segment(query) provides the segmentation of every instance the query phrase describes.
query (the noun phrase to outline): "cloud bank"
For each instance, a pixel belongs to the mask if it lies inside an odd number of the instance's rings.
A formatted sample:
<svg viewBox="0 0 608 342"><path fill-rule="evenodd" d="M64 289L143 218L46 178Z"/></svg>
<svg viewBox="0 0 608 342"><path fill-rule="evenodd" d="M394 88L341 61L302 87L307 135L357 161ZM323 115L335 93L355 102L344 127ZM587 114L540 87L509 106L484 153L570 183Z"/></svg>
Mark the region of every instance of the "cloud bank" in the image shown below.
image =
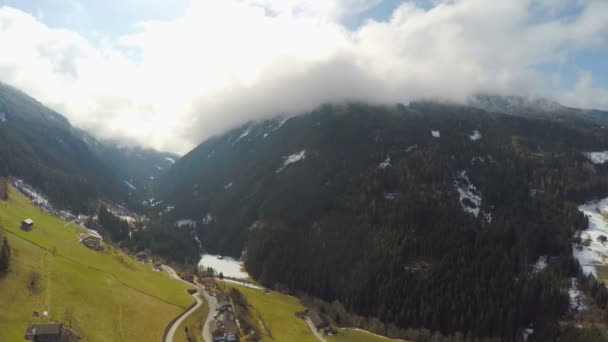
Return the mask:
<svg viewBox="0 0 608 342"><path fill-rule="evenodd" d="M492 1L482 0L404 1L385 22L370 20L353 30L342 24L344 17L363 13L382 0L224 0L220 1L193 1L185 16L172 20L139 22L136 33L94 44L75 32L47 27L33 16L7 6L0 7L0 80L20 88L69 118L73 123L103 138L121 139L160 149L184 152L206 138L247 120L305 111L327 102L358 101L377 103L407 102L413 99L435 97L459 101L479 91L515 94L551 96L567 104L608 109L608 89L594 87L593 75L581 69L579 80L566 90L553 87L560 72L544 70L541 66L566 64L573 54L605 47L608 41L608 1L528 0Z"/></svg>

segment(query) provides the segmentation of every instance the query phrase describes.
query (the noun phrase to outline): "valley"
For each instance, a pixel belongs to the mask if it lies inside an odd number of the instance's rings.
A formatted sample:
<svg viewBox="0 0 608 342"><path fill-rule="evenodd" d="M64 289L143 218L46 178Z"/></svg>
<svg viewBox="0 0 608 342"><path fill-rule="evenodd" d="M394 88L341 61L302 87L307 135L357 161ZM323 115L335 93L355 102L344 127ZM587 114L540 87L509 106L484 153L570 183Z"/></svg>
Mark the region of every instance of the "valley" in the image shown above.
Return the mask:
<svg viewBox="0 0 608 342"><path fill-rule="evenodd" d="M0 342L608 342L608 64L608 0L200 0L148 1L0 0Z"/></svg>
<svg viewBox="0 0 608 342"><path fill-rule="evenodd" d="M246 299L243 318L249 327L238 331L243 339L253 331L263 340L330 341L389 339L424 341L439 336L456 338L461 335L510 338L528 335L540 340L565 333L574 336L594 327L591 312L603 312L605 287L585 274L604 279L607 267L605 198L608 193L608 171L604 151L608 150L608 139L601 118L576 117L580 112L563 107L557 117L544 112L518 115L453 104L421 101L392 107L361 104L325 105L302 115L249 122L208 140L180 158L172 154L139 149L110 147L82 134L82 141L95 161L112 170L105 175L112 186L81 198L85 206L55 199L63 188L45 174L30 178L13 178L12 184L18 187L38 208L9 185L5 212L0 215L16 264L0 283L8 289L33 277L36 288L27 290L31 312L75 312L82 321L75 329L96 338L127 340L137 338L161 339L168 330L168 340L210 338L216 305L212 295L190 296L185 289L196 289L179 278L193 282L211 275L221 279L222 292ZM315 336L305 320L295 313L319 312L332 329ZM95 314L78 299L100 291L106 297L96 310L103 316L96 329L89 320ZM21 230L17 224L27 217L35 222L32 231ZM23 311L21 320L11 323L11 337L19 334L16 324L28 321ZM21 257L27 242L36 251ZM179 274L158 262L176 265ZM143 331L142 325L151 323L157 328ZM10 165L9 174L22 174ZM98 187L96 179L84 177ZM8 120L17 120L11 111Z"/></svg>

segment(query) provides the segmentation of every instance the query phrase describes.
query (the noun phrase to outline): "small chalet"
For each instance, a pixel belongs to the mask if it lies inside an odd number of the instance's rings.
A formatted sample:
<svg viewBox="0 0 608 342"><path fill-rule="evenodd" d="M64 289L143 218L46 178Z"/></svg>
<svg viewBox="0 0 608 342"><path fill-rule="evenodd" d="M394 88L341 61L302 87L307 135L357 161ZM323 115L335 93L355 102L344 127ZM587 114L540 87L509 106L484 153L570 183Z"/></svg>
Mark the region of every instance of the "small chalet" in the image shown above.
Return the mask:
<svg viewBox="0 0 608 342"><path fill-rule="evenodd" d="M202 280L202 285L207 289L213 289L217 288L217 284L215 280L212 278L205 278L203 279Z"/></svg>
<svg viewBox="0 0 608 342"><path fill-rule="evenodd" d="M137 261L144 262L148 259L148 258L145 252L143 251L141 251L135 254Z"/></svg>
<svg viewBox="0 0 608 342"><path fill-rule="evenodd" d="M321 330L326 328L330 326L329 325L315 310L310 310L306 315L306 316L312 323L315 328L320 331Z"/></svg>
<svg viewBox="0 0 608 342"><path fill-rule="evenodd" d="M80 235L80 241L86 246L93 249L97 249L101 248L101 244L103 240L102 236L96 231L95 230L87 229L87 232Z"/></svg>
<svg viewBox="0 0 608 342"><path fill-rule="evenodd" d="M238 340L237 327L233 322L229 321L210 321L210 330L213 342L235 342Z"/></svg>
<svg viewBox="0 0 608 342"><path fill-rule="evenodd" d="M33 227L34 223L34 221L33 220L28 218L28 219L23 220L21 223L21 229L25 231L31 231Z"/></svg>
<svg viewBox="0 0 608 342"><path fill-rule="evenodd" d="M25 333L24 339L35 342L64 342L66 339L66 335L62 324L56 323L34 323L29 325Z"/></svg>

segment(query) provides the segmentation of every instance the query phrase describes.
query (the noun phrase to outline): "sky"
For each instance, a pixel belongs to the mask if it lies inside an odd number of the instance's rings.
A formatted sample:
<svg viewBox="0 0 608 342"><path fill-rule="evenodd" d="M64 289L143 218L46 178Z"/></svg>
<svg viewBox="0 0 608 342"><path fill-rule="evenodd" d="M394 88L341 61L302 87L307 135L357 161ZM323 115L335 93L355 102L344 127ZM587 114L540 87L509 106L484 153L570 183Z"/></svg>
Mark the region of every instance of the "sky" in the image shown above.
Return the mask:
<svg viewBox="0 0 608 342"><path fill-rule="evenodd" d="M380 104L406 103L418 99L441 99L461 102L477 92L548 97L567 105L588 108L608 109L608 1L600 0L196 0L0 0L0 81L16 86L66 117L75 125L89 131L102 139L113 139L163 150L184 153L207 138L250 120L307 112L324 103L358 101Z"/></svg>

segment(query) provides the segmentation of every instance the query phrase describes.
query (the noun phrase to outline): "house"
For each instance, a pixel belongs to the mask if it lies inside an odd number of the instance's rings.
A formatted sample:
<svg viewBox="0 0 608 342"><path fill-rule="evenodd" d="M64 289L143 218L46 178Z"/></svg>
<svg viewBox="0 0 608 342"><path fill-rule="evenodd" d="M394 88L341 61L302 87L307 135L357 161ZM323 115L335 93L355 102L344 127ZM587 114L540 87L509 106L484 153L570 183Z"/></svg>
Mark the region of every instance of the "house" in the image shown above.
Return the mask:
<svg viewBox="0 0 608 342"><path fill-rule="evenodd" d="M28 219L23 220L21 223L21 229L25 231L31 231L33 227L34 223L34 221L33 220L28 218Z"/></svg>
<svg viewBox="0 0 608 342"><path fill-rule="evenodd" d="M143 251L139 251L141 252L136 253L136 259L141 262L145 262L147 260L147 256L145 252Z"/></svg>
<svg viewBox="0 0 608 342"><path fill-rule="evenodd" d="M326 328L330 325L314 310L310 310L306 315L306 316L312 323L315 328L320 331L321 330Z"/></svg>
<svg viewBox="0 0 608 342"><path fill-rule="evenodd" d="M180 278L185 281L190 283L194 284L194 275L189 273L184 273L180 275Z"/></svg>
<svg viewBox="0 0 608 342"><path fill-rule="evenodd" d="M103 240L102 236L96 231L87 228L87 232L80 235L80 241L86 246L93 249L97 249L101 248L101 244Z"/></svg>
<svg viewBox="0 0 608 342"><path fill-rule="evenodd" d="M217 295L217 299L218 307L221 308L227 307L231 306L231 303L229 297L225 294L222 293Z"/></svg>
<svg viewBox="0 0 608 342"><path fill-rule="evenodd" d="M217 284L216 281L212 278L206 278L202 279L202 285L207 289L217 288Z"/></svg>
<svg viewBox="0 0 608 342"><path fill-rule="evenodd" d="M24 339L35 342L64 342L65 340L64 329L62 324L56 323L31 323L28 327L25 333Z"/></svg>
<svg viewBox="0 0 608 342"><path fill-rule="evenodd" d="M210 330L213 342L234 342L238 341L238 331L236 326L233 322L229 321L210 321Z"/></svg>

